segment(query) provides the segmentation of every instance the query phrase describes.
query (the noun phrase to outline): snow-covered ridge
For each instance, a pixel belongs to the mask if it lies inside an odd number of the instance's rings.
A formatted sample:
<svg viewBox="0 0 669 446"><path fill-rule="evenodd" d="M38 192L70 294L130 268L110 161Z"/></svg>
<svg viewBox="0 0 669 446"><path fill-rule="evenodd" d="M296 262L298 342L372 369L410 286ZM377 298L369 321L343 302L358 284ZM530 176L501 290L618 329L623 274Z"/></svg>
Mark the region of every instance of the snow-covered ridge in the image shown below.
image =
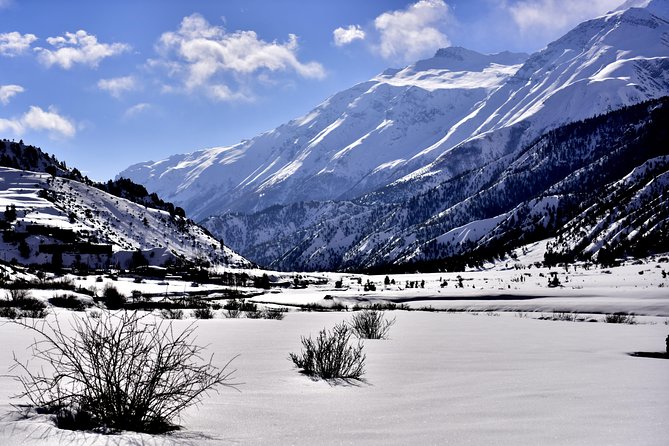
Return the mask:
<svg viewBox="0 0 669 446"><path fill-rule="evenodd" d="M0 245L0 256L5 262L15 259L21 263L52 263L54 250L62 252L62 264L68 265L79 261L93 267L116 265L127 267L134 253L140 251L149 264L158 265L170 263L203 261L213 265L250 266L249 262L223 245L200 227L181 217L171 215L166 211L152 209L112 195L77 181L56 177L45 174L0 167L0 209L12 209L14 214L11 219L6 212L3 241Z"/></svg>

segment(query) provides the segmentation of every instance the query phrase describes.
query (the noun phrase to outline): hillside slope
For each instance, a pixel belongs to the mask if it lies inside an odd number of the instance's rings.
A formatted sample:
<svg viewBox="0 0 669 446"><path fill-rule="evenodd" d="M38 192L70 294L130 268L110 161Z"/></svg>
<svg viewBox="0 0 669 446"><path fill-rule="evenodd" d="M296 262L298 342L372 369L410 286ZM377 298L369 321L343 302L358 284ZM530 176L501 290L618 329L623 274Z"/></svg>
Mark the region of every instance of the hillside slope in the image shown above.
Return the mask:
<svg viewBox="0 0 669 446"><path fill-rule="evenodd" d="M48 174L0 167L0 209L5 211L0 218L2 237L0 244L0 259L25 264L52 264L56 266L72 266L80 264L98 268L116 266L125 268L142 264L161 265L195 264L226 265L236 267L250 266L249 262L225 246L203 229L184 217L174 215L164 210L153 209L113 195L81 182Z"/></svg>

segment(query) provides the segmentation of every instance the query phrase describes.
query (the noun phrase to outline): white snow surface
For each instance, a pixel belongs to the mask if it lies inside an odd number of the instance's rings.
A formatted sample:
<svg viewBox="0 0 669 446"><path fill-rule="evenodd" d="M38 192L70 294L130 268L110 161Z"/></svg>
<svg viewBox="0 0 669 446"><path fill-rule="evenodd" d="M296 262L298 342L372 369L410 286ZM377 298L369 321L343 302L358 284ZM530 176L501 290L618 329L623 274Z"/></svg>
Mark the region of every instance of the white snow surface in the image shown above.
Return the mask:
<svg viewBox="0 0 669 446"><path fill-rule="evenodd" d="M11 398L20 391L18 383L6 374L0 374L0 445L141 445L312 444L335 445L342 444L601 445L624 444L665 445L669 429L665 418L669 407L669 360L633 357L630 352L663 352L669 321L668 279L660 274L669 267L660 257L605 270L580 266L557 270L563 287L546 289L548 269L529 267L542 253L538 243L514 262L489 265L488 269L458 273L390 275L396 284L384 286L384 277L325 273L302 276L312 282L326 278L327 282L304 289L280 289L252 299L270 306L315 303L323 305L402 301L411 308L457 309L463 312L389 311L385 316L397 319L388 340L363 342L367 357L365 381L348 383L313 380L299 373L286 356L301 349L300 339L352 317L350 312L289 312L282 321L255 319L225 319L219 309L214 320L197 320L197 341L220 367L236 354L240 355L233 363L240 392L225 389L204 399L201 405L186 410L179 422L185 429L169 435L150 435L125 432L114 435L58 430L47 414L22 418L12 405L21 401ZM0 369L8 370L14 353L20 361L28 360L32 335L13 323L0 324ZM148 280L140 284L120 279L113 282L124 294L135 288L146 293L165 291L165 284ZM615 311L636 313L637 325L603 324L603 314ZM597 322L540 321L538 317L580 311L583 318ZM85 315L52 308L50 318L58 317L66 330L68 319ZM358 280L376 282L377 291L368 293L358 289ZM81 280L83 287L104 287L110 280L97 283L93 276ZM57 291L34 291L33 296L44 300ZM405 288L405 283L425 280L424 288ZM186 290L187 284L171 281L167 286ZM176 328L185 328L192 320L173 321ZM334 289L334 280L342 280L344 288ZM459 276L463 277L464 288L455 288ZM276 280L287 280L289 274L275 276Z"/></svg>

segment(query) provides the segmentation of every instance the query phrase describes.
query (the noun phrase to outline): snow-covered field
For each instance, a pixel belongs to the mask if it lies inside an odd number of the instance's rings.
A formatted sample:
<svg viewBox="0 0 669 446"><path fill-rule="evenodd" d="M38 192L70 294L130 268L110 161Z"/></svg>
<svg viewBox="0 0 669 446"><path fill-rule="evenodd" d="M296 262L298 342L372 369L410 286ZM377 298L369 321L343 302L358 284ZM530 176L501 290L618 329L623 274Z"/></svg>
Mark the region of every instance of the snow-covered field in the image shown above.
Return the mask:
<svg viewBox="0 0 669 446"><path fill-rule="evenodd" d="M662 351L669 328L661 318L649 318L639 325L542 321L506 313L499 316L465 313L396 312L392 314L398 319L387 341L364 341L367 354L366 381L357 385L336 385L310 379L298 373L286 356L301 349L300 338L350 317L345 313L289 313L283 321L239 319L217 319L198 322L198 341L215 354L215 362L220 365L236 354L242 354L235 362L241 392L226 390L205 400L201 406L187 410L182 420L185 429L172 435L153 436L128 433L111 436L58 430L45 418L20 419L12 410L10 396L18 391L16 383L7 377L0 378L0 445L79 444L83 445L258 444L538 444L665 445L669 432L666 416L669 411L669 360L629 357L629 351ZM7 370L14 351L24 357L31 337L14 324L0 324L0 368ZM189 321L175 321L176 326L185 326Z"/></svg>
<svg viewBox="0 0 669 446"><path fill-rule="evenodd" d="M659 258L615 268L529 268L529 256L523 266L501 264L490 270L431 274L388 275L396 284L384 286L385 277L331 273L301 275L313 283L304 289L282 288L252 298L273 305L336 304L402 303L413 309L427 308L458 311L393 311L386 314L397 319L386 341L364 341L367 356L365 382L354 384L317 382L297 372L287 354L301 350L300 339L351 317L350 312L301 312L293 307L283 320L226 319L220 309L213 320L197 320L199 342L220 366L239 353L234 363L240 392L226 389L205 399L202 405L187 410L180 421L184 429L173 434L154 436L130 433L108 436L57 429L46 415L22 419L12 406L19 385L7 375L14 351L20 359L27 359L32 336L13 323L0 323L0 445L40 445L63 444L87 445L266 444L500 444L665 445L669 434L669 360L632 357L629 352L663 352L669 329L668 265ZM139 289L143 294L205 290L215 291L215 287L174 281L137 283L120 277L114 284L124 295ZM618 311L636 314L636 325L603 323L604 314ZM542 316L574 311L595 322L540 321ZM100 292L107 282L88 277L74 282ZM60 309L52 309L50 318L86 317ZM555 271L562 286L547 288L550 273ZM44 300L57 291L33 291L33 296ZM374 282L378 290L364 292L364 283ZM192 320L174 320L176 327L186 327ZM275 278L286 282L293 277L289 274ZM328 284L312 284L323 277ZM406 287L414 281L419 288ZM333 286L340 279L342 288Z"/></svg>

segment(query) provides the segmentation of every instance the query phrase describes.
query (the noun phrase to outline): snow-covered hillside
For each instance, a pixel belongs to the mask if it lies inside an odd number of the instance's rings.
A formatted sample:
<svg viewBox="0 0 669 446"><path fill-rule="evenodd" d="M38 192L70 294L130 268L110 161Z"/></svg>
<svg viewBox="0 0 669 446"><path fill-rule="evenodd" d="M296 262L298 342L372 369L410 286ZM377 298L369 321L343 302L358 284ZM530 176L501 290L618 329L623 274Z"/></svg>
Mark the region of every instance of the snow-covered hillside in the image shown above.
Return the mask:
<svg viewBox="0 0 669 446"><path fill-rule="evenodd" d="M3 240L0 244L0 258L4 261L16 260L25 264L40 263L71 265L79 262L94 267L118 266L125 267L138 260L138 253L142 254L146 262L153 265L200 262L215 265L249 266L249 262L223 245L204 230L187 219L162 210L153 209L109 194L96 188L80 182L47 174L0 167L0 209L5 211L2 221Z"/></svg>

